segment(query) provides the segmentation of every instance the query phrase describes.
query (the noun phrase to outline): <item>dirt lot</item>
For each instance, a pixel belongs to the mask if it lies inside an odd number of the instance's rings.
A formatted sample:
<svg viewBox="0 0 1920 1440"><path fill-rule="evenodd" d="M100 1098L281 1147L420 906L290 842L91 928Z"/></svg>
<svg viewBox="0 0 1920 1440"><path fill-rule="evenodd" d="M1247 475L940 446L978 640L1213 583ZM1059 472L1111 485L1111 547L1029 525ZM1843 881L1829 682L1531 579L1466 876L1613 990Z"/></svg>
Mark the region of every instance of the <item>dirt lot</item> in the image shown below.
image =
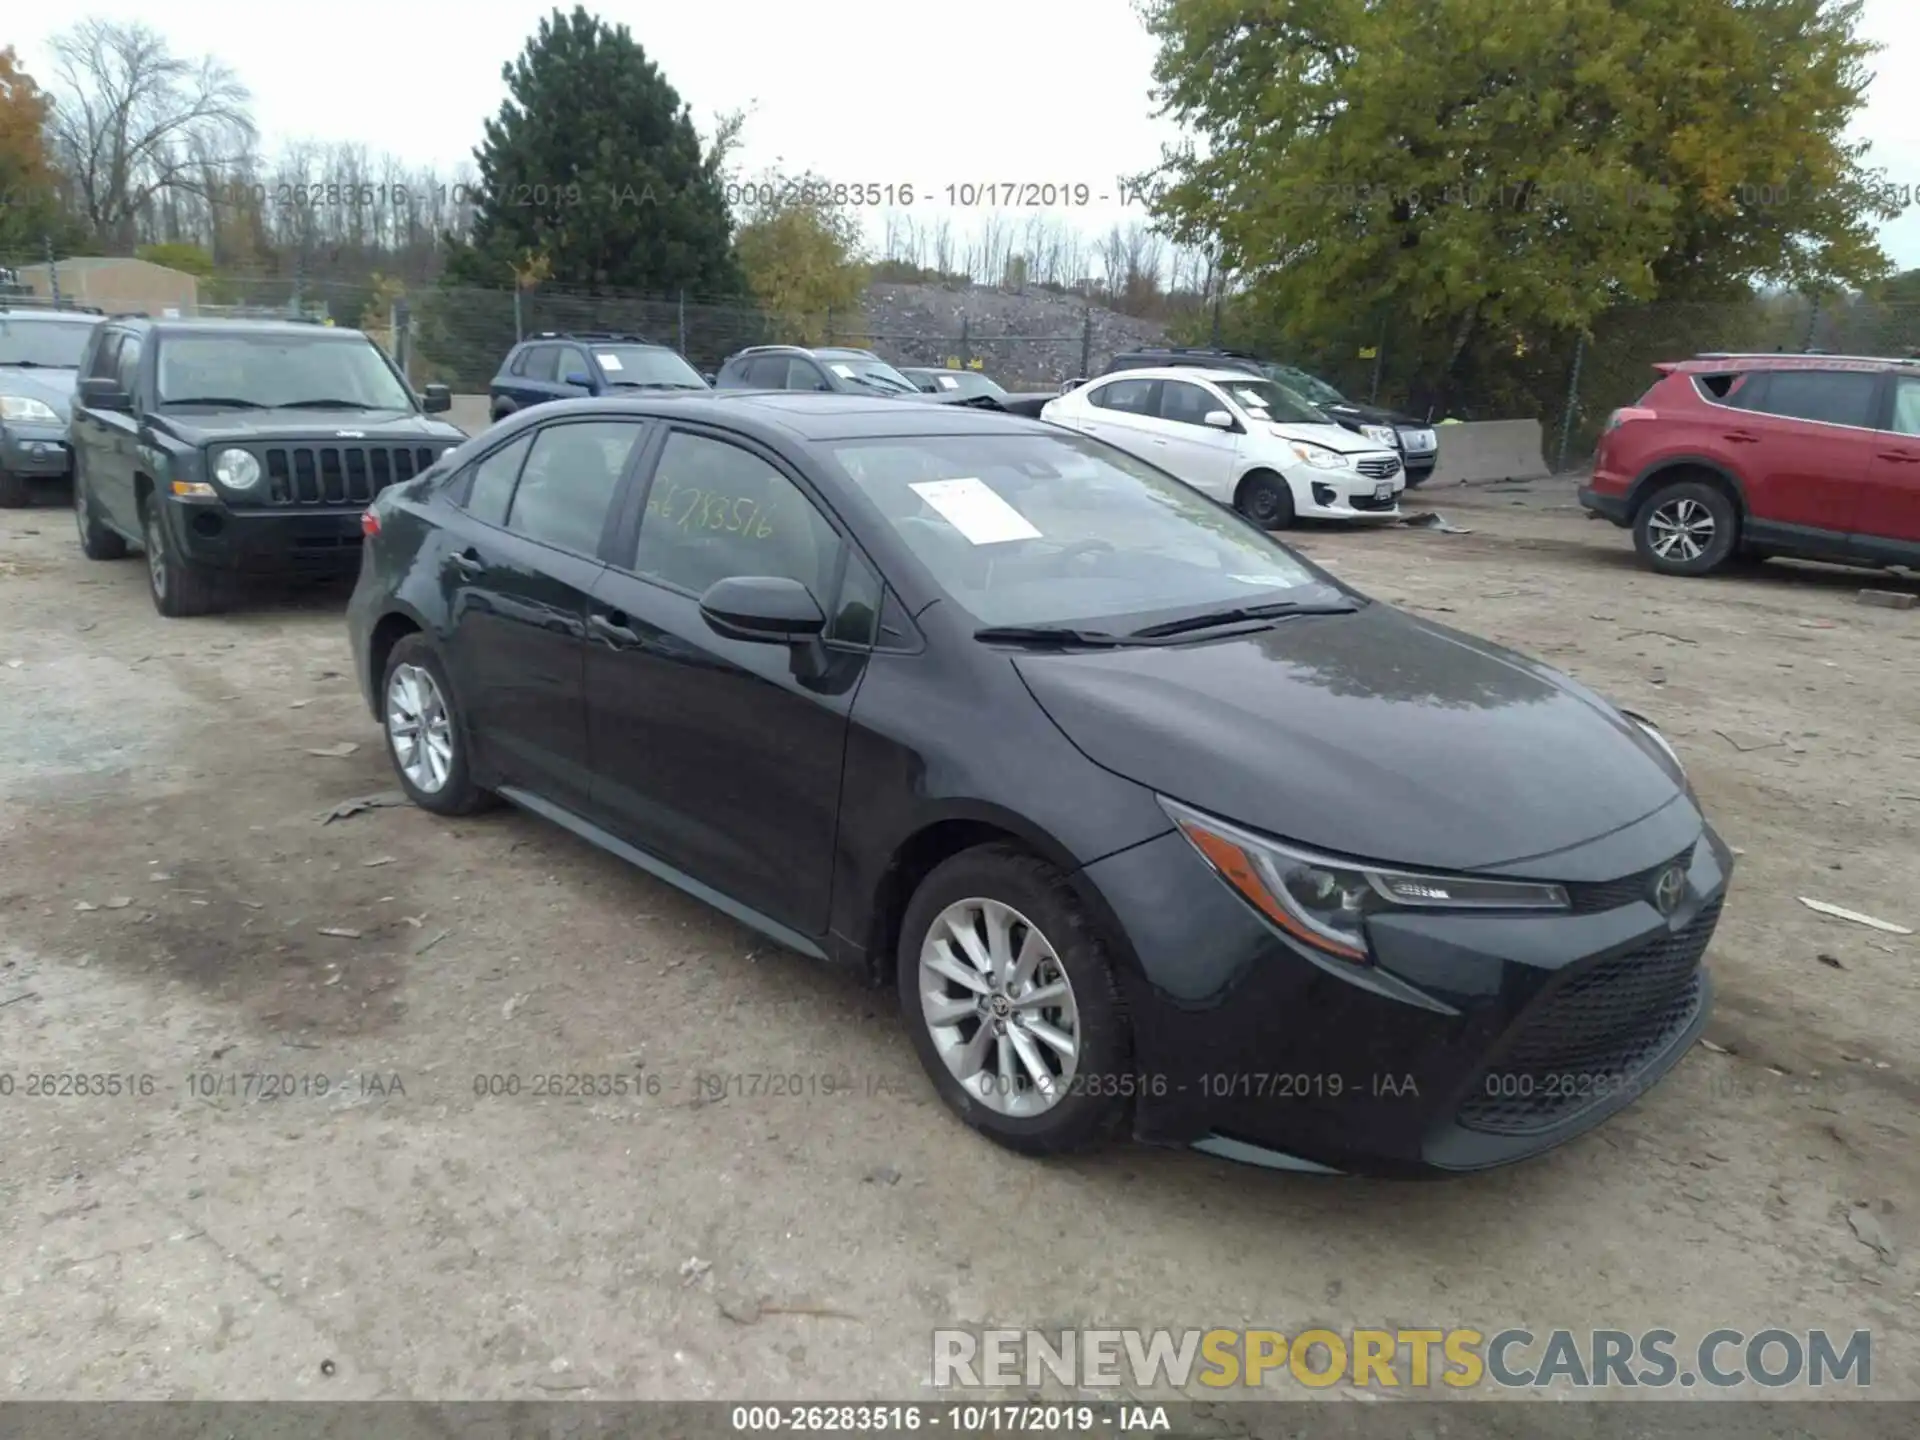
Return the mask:
<svg viewBox="0 0 1920 1440"><path fill-rule="evenodd" d="M1689 1341L1716 1327L1872 1329L1876 1393L1919 1398L1920 941L1813 914L1794 897L1819 898L1920 929L1920 614L1856 606L1860 577L1801 567L1716 583L1665 581L1637 570L1624 535L1574 512L1566 486L1431 496L1464 533L1313 533L1301 545L1364 589L1541 656L1666 726L1742 866L1710 959L1721 985L1711 1044L1606 1129L1537 1163L1425 1186L1302 1179L1131 1146L1056 1165L1004 1155L944 1116L883 995L787 953L535 819L509 811L456 823L393 807L320 823L338 801L391 787L380 738L349 677L341 590L265 597L256 608L203 622L164 622L151 611L139 562L87 564L63 508L0 513L0 1069L10 1076L0 1150L0 1394L25 1397L910 1398L924 1394L933 1326L1566 1326L1669 1327ZM660 1089L627 1098L532 1098L534 1075L634 1072ZM30 1096L29 1076L75 1072L127 1077L118 1096ZM764 1074L852 1077L853 1092L774 1099L744 1093ZM701 1104L699 1072L745 1077L723 1101ZM486 1076L522 1076L520 1096L475 1094ZM261 1074L288 1077L276 1099L245 1092Z"/></svg>

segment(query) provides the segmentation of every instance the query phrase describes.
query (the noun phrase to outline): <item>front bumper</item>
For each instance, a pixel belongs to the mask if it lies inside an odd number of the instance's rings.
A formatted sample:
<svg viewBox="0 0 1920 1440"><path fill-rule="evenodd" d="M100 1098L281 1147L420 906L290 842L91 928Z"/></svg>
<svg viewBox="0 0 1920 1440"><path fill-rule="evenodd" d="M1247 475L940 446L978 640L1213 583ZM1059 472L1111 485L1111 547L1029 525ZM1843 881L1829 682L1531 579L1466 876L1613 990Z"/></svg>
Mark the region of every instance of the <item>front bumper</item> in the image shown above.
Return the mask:
<svg viewBox="0 0 1920 1440"><path fill-rule="evenodd" d="M196 565L241 574L352 574L358 570L363 540L360 519L365 507L293 507L254 510L231 508L223 502L167 496L163 510L177 553Z"/></svg>
<svg viewBox="0 0 1920 1440"><path fill-rule="evenodd" d="M1705 1026L1712 989L1700 961L1713 935L1732 870L1731 854L1688 802L1632 827L1639 866L1622 879L1580 885L1575 912L1541 916L1408 912L1372 922L1373 963L1361 966L1318 955L1280 936L1215 875L1177 832L1098 862L1082 873L1118 918L1138 962L1123 981L1136 1028L1135 1134L1148 1143L1190 1145L1273 1168L1425 1176L1479 1170L1524 1159L1571 1140L1631 1103L1678 1062ZM1678 907L1664 919L1649 901L1649 877L1683 854L1689 883ZM1564 874L1592 871L1600 842L1590 854L1555 857ZM1623 854L1617 835L1607 839L1606 857Z"/></svg>
<svg viewBox="0 0 1920 1440"><path fill-rule="evenodd" d="M1294 492L1296 515L1307 518L1354 520L1393 520L1399 518L1399 502L1405 488L1406 475L1403 469L1385 478L1312 470L1288 473ZM1387 492L1384 498L1378 493L1383 489Z"/></svg>
<svg viewBox="0 0 1920 1440"><path fill-rule="evenodd" d="M72 474L72 454L65 429L58 425L9 422L0 427L0 471L28 478L63 479Z"/></svg>
<svg viewBox="0 0 1920 1440"><path fill-rule="evenodd" d="M1626 496L1602 493L1591 486L1581 486L1577 492L1577 503L1591 515L1606 519L1617 526L1625 527L1630 524Z"/></svg>

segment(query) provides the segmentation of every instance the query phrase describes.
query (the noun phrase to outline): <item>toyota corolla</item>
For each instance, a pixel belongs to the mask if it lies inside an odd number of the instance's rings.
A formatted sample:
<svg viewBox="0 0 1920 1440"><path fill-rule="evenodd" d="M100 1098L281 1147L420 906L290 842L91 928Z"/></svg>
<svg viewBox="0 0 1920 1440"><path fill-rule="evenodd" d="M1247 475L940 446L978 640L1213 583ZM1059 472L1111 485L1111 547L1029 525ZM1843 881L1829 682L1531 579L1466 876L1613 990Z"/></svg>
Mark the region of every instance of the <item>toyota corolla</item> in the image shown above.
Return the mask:
<svg viewBox="0 0 1920 1440"><path fill-rule="evenodd" d="M1433 1174L1501 1165L1566 1141L1629 1104L1683 1057L1709 1012L1708 950L1733 865L1659 731L1540 663L1358 594L1223 505L1102 441L1016 417L847 396L749 393L559 402L497 425L375 501L349 623L360 680L405 791L426 810L459 815L500 798L575 832L799 952L896 984L902 1018L934 1087L959 1118L1005 1146L1049 1154L1125 1133L1285 1169Z"/></svg>

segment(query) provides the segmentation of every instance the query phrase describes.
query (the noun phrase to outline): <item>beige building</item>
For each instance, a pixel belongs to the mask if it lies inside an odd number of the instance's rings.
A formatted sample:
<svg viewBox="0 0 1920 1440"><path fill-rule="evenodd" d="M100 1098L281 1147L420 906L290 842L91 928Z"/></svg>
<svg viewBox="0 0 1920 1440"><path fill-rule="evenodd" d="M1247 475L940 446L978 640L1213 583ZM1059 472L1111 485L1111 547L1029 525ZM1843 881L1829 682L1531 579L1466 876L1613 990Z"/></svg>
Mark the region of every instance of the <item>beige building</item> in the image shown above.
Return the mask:
<svg viewBox="0 0 1920 1440"><path fill-rule="evenodd" d="M193 275L143 260L120 257L76 257L58 261L54 268L61 297L77 304L97 307L111 314L140 311L159 319L171 312L180 316L195 315L198 303L198 282ZM16 267L19 281L36 295L51 297L54 287L47 263Z"/></svg>

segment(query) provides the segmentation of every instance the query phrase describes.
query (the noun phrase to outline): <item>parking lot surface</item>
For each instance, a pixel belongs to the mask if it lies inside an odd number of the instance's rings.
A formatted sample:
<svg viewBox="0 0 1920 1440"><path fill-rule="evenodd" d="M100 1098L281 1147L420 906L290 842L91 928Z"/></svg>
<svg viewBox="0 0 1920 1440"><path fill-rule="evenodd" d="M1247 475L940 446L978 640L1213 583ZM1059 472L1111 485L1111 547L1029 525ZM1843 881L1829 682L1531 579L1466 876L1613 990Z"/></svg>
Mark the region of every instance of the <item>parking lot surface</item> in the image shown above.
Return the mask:
<svg viewBox="0 0 1920 1440"><path fill-rule="evenodd" d="M1132 1145L1052 1164L1004 1154L947 1116L921 1074L889 994L791 954L537 819L507 810L455 822L385 805L323 821L341 802L393 789L383 744L350 676L340 588L280 594L204 622L156 617L139 560L89 565L57 505L0 514L0 1065L0 1392L12 1398L917 1398L925 1395L934 1327L1449 1326L1873 1331L1875 1395L1919 1398L1920 1240L1920 940L1810 911L1803 895L1920 930L1920 613L1856 605L1859 588L1912 583L1777 564L1749 579L1667 581L1638 570L1624 533L1580 517L1567 483L1423 493L1464 535L1417 529L1303 534L1299 546L1364 591L1543 658L1664 727L1741 866L1709 959L1720 988L1708 1043L1613 1123L1538 1162L1456 1181L1416 1184L1295 1178Z"/></svg>

